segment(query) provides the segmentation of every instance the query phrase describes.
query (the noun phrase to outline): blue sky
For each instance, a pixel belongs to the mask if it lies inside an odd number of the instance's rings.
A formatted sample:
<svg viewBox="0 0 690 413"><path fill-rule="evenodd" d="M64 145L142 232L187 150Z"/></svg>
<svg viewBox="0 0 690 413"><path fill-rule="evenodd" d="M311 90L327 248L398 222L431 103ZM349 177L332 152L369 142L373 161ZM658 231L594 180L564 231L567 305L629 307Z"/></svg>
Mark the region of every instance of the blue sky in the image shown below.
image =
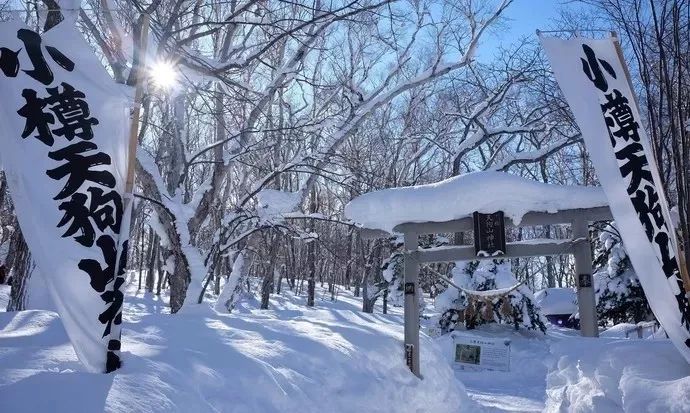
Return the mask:
<svg viewBox="0 0 690 413"><path fill-rule="evenodd" d="M558 11L563 5L564 1L554 0L515 0L513 4L508 9L506 15L510 20L511 29L515 35L533 35L536 29L547 29L550 23L550 19L554 18L558 15Z"/></svg>
<svg viewBox="0 0 690 413"><path fill-rule="evenodd" d="M507 46L521 37L528 36L535 36L536 29L548 29L551 24L551 20L558 16L558 10L563 7L563 0L514 0L513 4L506 10L505 15L507 20L500 30L497 30L489 34L484 40L484 44L486 48L492 48L501 45Z"/></svg>

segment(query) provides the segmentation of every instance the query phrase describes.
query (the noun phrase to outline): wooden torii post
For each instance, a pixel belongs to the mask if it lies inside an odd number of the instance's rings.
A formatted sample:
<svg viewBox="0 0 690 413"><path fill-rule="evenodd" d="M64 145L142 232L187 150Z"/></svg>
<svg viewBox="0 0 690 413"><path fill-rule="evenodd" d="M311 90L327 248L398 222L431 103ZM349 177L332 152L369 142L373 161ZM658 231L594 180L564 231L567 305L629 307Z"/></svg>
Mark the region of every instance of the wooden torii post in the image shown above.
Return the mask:
<svg viewBox="0 0 690 413"><path fill-rule="evenodd" d="M527 212L517 226L509 217L504 220L505 228L557 224L570 224L572 229L572 238L568 240L556 240L552 239L520 241L506 243L506 253L498 257L489 257L477 256L473 246L448 246L426 249L418 249L418 237L423 234L451 233L469 231L473 229L473 218L469 217L442 222L403 223L394 227L394 232L404 234L404 333L405 355L407 365L414 374L421 378L419 351L419 313L417 288L420 265L424 263L491 259L498 258L505 259L538 256L574 255L581 334L586 337L598 337L598 331L594 289L592 279L592 258L588 226L590 222L613 220L609 207L596 207L594 208L562 210L554 213L542 212ZM369 232L368 237L381 236L382 231Z"/></svg>

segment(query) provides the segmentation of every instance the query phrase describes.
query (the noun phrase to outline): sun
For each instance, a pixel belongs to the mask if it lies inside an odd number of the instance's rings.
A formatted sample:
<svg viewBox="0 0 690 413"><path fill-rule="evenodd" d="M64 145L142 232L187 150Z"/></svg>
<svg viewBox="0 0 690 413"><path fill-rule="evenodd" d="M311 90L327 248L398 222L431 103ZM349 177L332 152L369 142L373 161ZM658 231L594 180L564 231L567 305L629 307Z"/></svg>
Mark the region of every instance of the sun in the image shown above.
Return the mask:
<svg viewBox="0 0 690 413"><path fill-rule="evenodd" d="M163 60L159 60L152 64L150 71L150 77L154 85L162 89L170 89L177 83L178 73L173 63Z"/></svg>

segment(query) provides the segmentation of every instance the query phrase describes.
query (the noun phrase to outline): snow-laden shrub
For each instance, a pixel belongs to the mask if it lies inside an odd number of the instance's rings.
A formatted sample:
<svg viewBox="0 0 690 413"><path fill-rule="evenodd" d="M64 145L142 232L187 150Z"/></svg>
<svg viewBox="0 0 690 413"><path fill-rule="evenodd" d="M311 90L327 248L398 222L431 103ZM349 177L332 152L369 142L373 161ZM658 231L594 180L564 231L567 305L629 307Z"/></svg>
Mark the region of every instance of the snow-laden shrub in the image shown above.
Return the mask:
<svg viewBox="0 0 690 413"><path fill-rule="evenodd" d="M505 296L485 299L467 294L450 285L447 289L436 298L435 305L436 309L440 314L437 321L437 325L442 334L456 329L460 325L468 329L472 329L482 324L493 323L512 324L516 329L522 328L546 331L545 321L530 289L526 286L522 285ZM452 271L452 282L463 289L478 291L486 291L509 288L515 285L517 281L512 273L510 260L458 261Z"/></svg>
<svg viewBox="0 0 690 413"><path fill-rule="evenodd" d="M388 290L388 303L394 306L401 307L404 305L404 255L398 250L392 252L389 258L385 260L382 266L382 273L386 287Z"/></svg>
<svg viewBox="0 0 690 413"><path fill-rule="evenodd" d="M594 278L598 317L601 324L636 323L654 318L641 285L628 257L614 221L602 229L596 242L594 265L595 269Z"/></svg>
<svg viewBox="0 0 690 413"><path fill-rule="evenodd" d="M404 247L404 240L402 236L397 236L390 239L390 246L391 252L389 257L383 261L381 268L383 278L380 289L388 289L388 294L387 299L389 304L394 306L401 307L404 305L404 257L403 253ZM449 241L446 237L432 234L420 237L419 242L419 248L421 249L437 247L447 245ZM421 311L425 306L423 294L419 293L419 306ZM420 267L420 276L419 283L420 289L423 285L423 279L424 271Z"/></svg>

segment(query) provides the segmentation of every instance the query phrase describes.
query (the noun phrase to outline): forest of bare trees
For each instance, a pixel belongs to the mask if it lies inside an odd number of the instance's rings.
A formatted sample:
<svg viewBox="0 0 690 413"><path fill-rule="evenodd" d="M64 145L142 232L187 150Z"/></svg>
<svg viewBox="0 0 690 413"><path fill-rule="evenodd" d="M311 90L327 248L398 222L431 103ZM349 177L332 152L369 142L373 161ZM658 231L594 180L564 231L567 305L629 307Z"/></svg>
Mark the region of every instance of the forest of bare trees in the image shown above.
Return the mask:
<svg viewBox="0 0 690 413"><path fill-rule="evenodd" d="M355 196L378 189L427 183L483 169L503 171L554 184L595 185L597 181L573 119L534 37L513 39L503 48L487 49L487 39L501 31L512 1L434 0L425 1L365 0L306 1L274 0L87 0L78 13L59 9L60 1L26 1L27 12L18 13L29 25L47 30L64 18L75 20L116 81L132 88L139 77L146 82L137 157L136 203L130 243L129 268L138 278L139 288L158 294L168 293L171 312L202 301L216 302L216 308L230 310L248 288L260 291L262 308L269 308L271 297L284 285L307 296L307 305L316 305L315 284L327 285L333 299L341 288L353 289L367 311L373 311L373 302L387 295L381 267L395 248L393 240L366 240L343 215L344 205ZM671 204L677 205L686 245L688 241L690 78L690 2L681 0L587 0L581 3L595 18L577 29L612 29L621 38ZM0 249L8 250L5 266L12 279L14 308L20 309L33 265L12 210L11 197L0 174ZM572 264L567 257L516 260L512 265L517 278L533 288L572 285ZM565 226L545 226L513 233L514 239L564 237ZM432 272L448 272L447 264L422 270L422 287L432 295L444 288ZM150 15L149 51L144 57L139 46L144 14ZM573 30L581 17L564 14L551 29ZM159 67L173 67L176 80L168 83L156 79ZM448 235L455 242L466 242L464 234Z"/></svg>

